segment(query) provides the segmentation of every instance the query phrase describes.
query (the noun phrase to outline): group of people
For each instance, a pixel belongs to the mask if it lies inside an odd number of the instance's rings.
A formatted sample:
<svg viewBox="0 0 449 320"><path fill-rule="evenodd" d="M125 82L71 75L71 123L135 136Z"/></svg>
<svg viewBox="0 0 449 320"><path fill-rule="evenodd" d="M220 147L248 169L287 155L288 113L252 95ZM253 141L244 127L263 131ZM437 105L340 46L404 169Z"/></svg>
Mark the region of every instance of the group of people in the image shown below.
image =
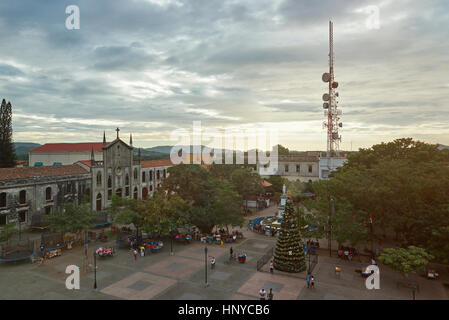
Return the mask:
<svg viewBox="0 0 449 320"><path fill-rule="evenodd" d="M270 288L270 290L268 294L267 293L265 289L263 287L259 292L260 301L261 300L273 300L274 294L273 296L272 288Z"/></svg>
<svg viewBox="0 0 449 320"><path fill-rule="evenodd" d="M162 248L163 244L162 240L157 241L159 242L153 243L147 243L145 242L141 245L140 246L136 245L130 247L131 251L132 250L134 258L134 260L137 260L137 258L140 254L141 257L145 257L145 255L150 255L152 249L158 246Z"/></svg>
<svg viewBox="0 0 449 320"><path fill-rule="evenodd" d="M337 252L339 258L342 258L347 260L350 261L352 260L353 256L357 254L357 252L355 248L347 247L340 246L339 250Z"/></svg>
<svg viewBox="0 0 449 320"><path fill-rule="evenodd" d="M314 288L315 284L315 279L313 275L309 272L307 276L307 288Z"/></svg>

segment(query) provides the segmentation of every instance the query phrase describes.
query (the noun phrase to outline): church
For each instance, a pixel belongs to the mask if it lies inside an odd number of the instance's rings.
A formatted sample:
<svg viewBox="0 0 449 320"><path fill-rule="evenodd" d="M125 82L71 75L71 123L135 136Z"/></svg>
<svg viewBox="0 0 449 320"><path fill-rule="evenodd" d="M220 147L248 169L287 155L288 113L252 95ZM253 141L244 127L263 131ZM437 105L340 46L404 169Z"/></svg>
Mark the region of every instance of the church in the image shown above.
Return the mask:
<svg viewBox="0 0 449 320"><path fill-rule="evenodd" d="M20 222L24 225L31 225L40 216L50 214L68 202L74 202L81 203L83 197L87 197L93 211L100 211L111 204L112 195L129 198L140 199L145 199L161 186L162 181L168 176L167 169L173 165L170 159L161 160L143 161L133 158L132 135L128 144L119 138L118 127L116 139L108 143L104 134L101 146L101 157L99 153L98 143L90 144L91 152L86 154L86 144L54 144L41 146L41 152L46 154L41 156L41 161L36 161L37 165L32 167L0 168L0 225ZM32 158L33 149L30 153L30 161Z"/></svg>

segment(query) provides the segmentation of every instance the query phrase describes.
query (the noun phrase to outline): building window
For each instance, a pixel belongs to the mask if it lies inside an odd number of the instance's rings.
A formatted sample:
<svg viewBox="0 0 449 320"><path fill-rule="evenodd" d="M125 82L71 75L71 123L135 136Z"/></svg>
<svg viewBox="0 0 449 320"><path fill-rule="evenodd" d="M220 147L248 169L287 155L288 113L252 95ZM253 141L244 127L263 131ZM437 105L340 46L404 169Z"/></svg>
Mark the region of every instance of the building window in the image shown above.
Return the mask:
<svg viewBox="0 0 449 320"><path fill-rule="evenodd" d="M128 197L129 197L130 193L130 189L129 186L126 186L125 189L125 196Z"/></svg>
<svg viewBox="0 0 449 320"><path fill-rule="evenodd" d="M122 197L122 189L120 188L116 190L116 196L121 197Z"/></svg>
<svg viewBox="0 0 449 320"><path fill-rule="evenodd" d="M4 192L2 193L0 193L0 208L2 208L6 207L6 202L7 204L6 198L7 194Z"/></svg>
<svg viewBox="0 0 449 320"><path fill-rule="evenodd" d="M133 196L136 201L138 198L138 191L137 187L135 187Z"/></svg>
<svg viewBox="0 0 449 320"><path fill-rule="evenodd" d="M18 218L20 223L26 222L27 211L26 210L24 211L20 211L18 214Z"/></svg>
<svg viewBox="0 0 449 320"><path fill-rule="evenodd" d="M20 190L19 197L19 203L21 204L25 204L26 202L26 192L27 191L23 190L21 192Z"/></svg>
<svg viewBox="0 0 449 320"><path fill-rule="evenodd" d="M146 181L146 173L144 172L142 172L142 183L145 183Z"/></svg>
<svg viewBox="0 0 449 320"><path fill-rule="evenodd" d="M165 180L166 176L166 169L164 169L163 172L163 177Z"/></svg>
<svg viewBox="0 0 449 320"><path fill-rule="evenodd" d="M52 191L51 187L47 187L46 190L46 201L51 201L52 199Z"/></svg>
<svg viewBox="0 0 449 320"><path fill-rule="evenodd" d="M149 188L150 190L151 193L153 190L153 186L151 184Z"/></svg>
<svg viewBox="0 0 449 320"><path fill-rule="evenodd" d="M71 193L72 191L72 183L70 182L68 182L67 187L67 193Z"/></svg>
<svg viewBox="0 0 449 320"><path fill-rule="evenodd" d="M134 180L137 180L138 178L138 172L136 168L134 170Z"/></svg>
<svg viewBox="0 0 449 320"><path fill-rule="evenodd" d="M108 200L111 200L112 198L112 189L108 189Z"/></svg>
<svg viewBox="0 0 449 320"><path fill-rule="evenodd" d="M52 211L52 206L48 206L46 207L45 208L45 213L46 215L50 215Z"/></svg>
<svg viewBox="0 0 449 320"><path fill-rule="evenodd" d="M98 193L97 197L96 198L96 211L101 211L102 209L102 197L101 193Z"/></svg>
<svg viewBox="0 0 449 320"><path fill-rule="evenodd" d="M98 172L97 174L97 178L95 179L97 179L96 184L97 182L97 186L101 186L102 184L102 176L101 172Z"/></svg>
<svg viewBox="0 0 449 320"><path fill-rule="evenodd" d="M149 174L149 180L152 181L153 179L153 171L150 171Z"/></svg>
<svg viewBox="0 0 449 320"><path fill-rule="evenodd" d="M112 179L110 175L108 178L108 200L111 200L112 196Z"/></svg>
<svg viewBox="0 0 449 320"><path fill-rule="evenodd" d="M314 166L310 165L308 167L308 172L311 173L312 173L313 169L313 167Z"/></svg>
<svg viewBox="0 0 449 320"><path fill-rule="evenodd" d="M128 186L129 184L129 176L130 175L126 174L125 179L125 185Z"/></svg>
<svg viewBox="0 0 449 320"><path fill-rule="evenodd" d="M156 172L156 177L158 181L160 178L160 172L158 169Z"/></svg>
<svg viewBox="0 0 449 320"><path fill-rule="evenodd" d="M7 219L6 220L6 215L0 215L0 225L6 225Z"/></svg>
<svg viewBox="0 0 449 320"><path fill-rule="evenodd" d="M285 172L288 172L289 170L288 165L289 164L285 165Z"/></svg>
<svg viewBox="0 0 449 320"><path fill-rule="evenodd" d="M148 191L148 190L145 186L142 190L142 197L143 199L147 199Z"/></svg>
<svg viewBox="0 0 449 320"><path fill-rule="evenodd" d="M300 172L300 165L296 165L296 172Z"/></svg>

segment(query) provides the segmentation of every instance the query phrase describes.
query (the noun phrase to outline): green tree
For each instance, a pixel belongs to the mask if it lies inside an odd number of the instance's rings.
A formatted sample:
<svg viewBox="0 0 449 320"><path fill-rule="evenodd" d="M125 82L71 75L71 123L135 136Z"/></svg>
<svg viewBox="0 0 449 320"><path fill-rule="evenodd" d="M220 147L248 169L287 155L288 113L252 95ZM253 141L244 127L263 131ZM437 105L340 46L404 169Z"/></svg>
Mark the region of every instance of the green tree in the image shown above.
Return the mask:
<svg viewBox="0 0 449 320"><path fill-rule="evenodd" d="M221 227L234 226L242 226L244 221L241 209L240 208L242 198L235 190L233 185L226 180L223 180L211 177L207 182L207 187L201 195L201 202L200 202L192 208L190 219L191 223L199 227L202 232L210 233L215 226Z"/></svg>
<svg viewBox="0 0 449 320"><path fill-rule="evenodd" d="M19 232L14 224L6 224L8 225L1 226L0 229L0 242L6 242L13 236Z"/></svg>
<svg viewBox="0 0 449 320"><path fill-rule="evenodd" d="M244 168L240 168L233 171L231 175L231 182L234 186L235 190L240 194L245 202L245 207L247 210L247 202L251 196L254 197L264 192L264 189L260 182L261 182L260 176L256 173L252 172L250 169Z"/></svg>
<svg viewBox="0 0 449 320"><path fill-rule="evenodd" d="M415 273L418 271L424 271L428 264L431 259L433 259L433 256L427 253L425 249L418 247L413 246L409 246L407 249L403 248L396 249L392 248L388 248L384 249L382 254L379 256L379 260L383 263L391 267L396 271L402 274L406 275L410 273Z"/></svg>
<svg viewBox="0 0 449 320"><path fill-rule="evenodd" d="M50 229L56 232L67 233L67 232L74 233L78 232L85 231L95 226L95 217L92 211L87 203L83 203L79 205L72 203L68 203L64 205L62 210L57 210L51 215L46 216L46 222Z"/></svg>
<svg viewBox="0 0 449 320"><path fill-rule="evenodd" d="M274 256L274 261L273 261L275 269L282 271L296 273L304 271L306 269L305 254L301 240L302 236L297 217L295 214L292 202L288 200L286 205L281 224L281 229L277 241Z"/></svg>
<svg viewBox="0 0 449 320"><path fill-rule="evenodd" d="M6 99L3 99L0 108L0 168L11 168L15 166L15 162L16 158L15 151L12 139L12 106L10 102L6 103Z"/></svg>

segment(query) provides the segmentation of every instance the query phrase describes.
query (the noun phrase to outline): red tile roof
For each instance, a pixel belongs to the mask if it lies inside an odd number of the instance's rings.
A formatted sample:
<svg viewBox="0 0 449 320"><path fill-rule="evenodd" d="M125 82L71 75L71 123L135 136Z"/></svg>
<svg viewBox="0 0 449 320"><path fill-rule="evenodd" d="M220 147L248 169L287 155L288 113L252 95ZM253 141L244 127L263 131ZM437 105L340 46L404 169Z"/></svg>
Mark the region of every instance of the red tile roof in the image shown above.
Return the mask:
<svg viewBox="0 0 449 320"><path fill-rule="evenodd" d="M102 152L103 142L97 142L93 143L48 143L33 149L30 151L31 153L36 152L90 152L93 148L94 152Z"/></svg>
<svg viewBox="0 0 449 320"><path fill-rule="evenodd" d="M79 165L73 164L75 165L50 166L34 167L12 168L0 168L0 181L22 179L37 177L43 177L64 176L82 174L86 174L89 172L83 168Z"/></svg>
<svg viewBox="0 0 449 320"><path fill-rule="evenodd" d="M264 180L261 182L260 183L263 187L267 187L272 186L272 184L265 180Z"/></svg>
<svg viewBox="0 0 449 320"><path fill-rule="evenodd" d="M141 162L141 166L142 168L157 167L168 166L172 166L173 164L170 159L163 159L161 160L157 160L143 161Z"/></svg>

